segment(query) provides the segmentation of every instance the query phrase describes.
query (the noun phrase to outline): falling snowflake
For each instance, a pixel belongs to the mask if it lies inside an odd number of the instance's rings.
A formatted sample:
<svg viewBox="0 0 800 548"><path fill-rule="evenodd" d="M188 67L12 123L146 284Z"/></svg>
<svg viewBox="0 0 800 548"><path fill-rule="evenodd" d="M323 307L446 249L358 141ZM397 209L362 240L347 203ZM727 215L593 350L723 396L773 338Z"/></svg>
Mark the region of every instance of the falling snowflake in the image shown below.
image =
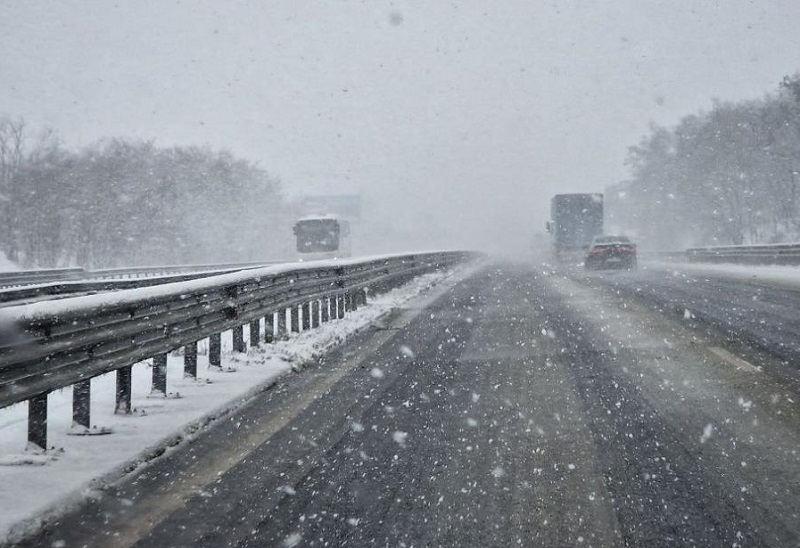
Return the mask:
<svg viewBox="0 0 800 548"><path fill-rule="evenodd" d="M393 440L402 447L405 447L406 439L408 435L406 432L399 431L395 431L392 435Z"/></svg>
<svg viewBox="0 0 800 548"><path fill-rule="evenodd" d="M410 347L403 345L401 346L400 347L400 351L403 356L412 360L415 356L414 352L412 351Z"/></svg>
<svg viewBox="0 0 800 548"><path fill-rule="evenodd" d="M746 411L750 411L750 409L752 405L752 401L747 401L740 397L738 400L738 404Z"/></svg>
<svg viewBox="0 0 800 548"><path fill-rule="evenodd" d="M302 537L299 533L295 532L286 537L283 542L283 546L287 548L293 548L299 544L302 539Z"/></svg>
<svg viewBox="0 0 800 548"><path fill-rule="evenodd" d="M714 429L713 425L710 423L708 424L707 424L700 439L700 443L704 443L710 438L712 434Z"/></svg>

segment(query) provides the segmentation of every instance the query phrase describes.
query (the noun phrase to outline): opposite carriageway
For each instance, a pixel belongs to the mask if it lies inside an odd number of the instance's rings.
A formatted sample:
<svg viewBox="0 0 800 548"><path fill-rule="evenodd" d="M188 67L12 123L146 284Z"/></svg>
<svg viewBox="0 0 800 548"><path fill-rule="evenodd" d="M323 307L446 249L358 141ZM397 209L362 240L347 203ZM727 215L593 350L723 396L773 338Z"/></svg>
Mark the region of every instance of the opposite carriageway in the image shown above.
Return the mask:
<svg viewBox="0 0 800 548"><path fill-rule="evenodd" d="M90 429L91 379L105 373L116 372L116 412L131 413L131 372L133 364L153 358L153 392L166 394L166 357L168 352L184 347L185 375L196 376L198 341L209 338L209 366L220 367L221 333L232 329L235 350L245 350L244 325L249 325L251 345L338 318L364 303L368 294L389 290L421 274L450 267L475 256L471 252L457 251L386 256L369 259L273 266L154 286L3 308L0 329L5 334L0 340L0 408L28 400L28 442L37 448L47 449L47 395L55 390L73 385L73 421L78 428Z"/></svg>
<svg viewBox="0 0 800 548"><path fill-rule="evenodd" d="M238 263L226 263L206 265L179 265L128 267L97 270L90 270L80 267L0 272L0 289L58 282L73 282L94 280L137 279L194 273L228 272L261 267L276 263L272 261L264 262Z"/></svg>
<svg viewBox="0 0 800 548"><path fill-rule="evenodd" d="M82 268L39 270L0 273L0 307L15 306L39 301L95 294L102 292L113 291L185 281L268 266L276 262L251 263L142 267L101 270L86 270Z"/></svg>

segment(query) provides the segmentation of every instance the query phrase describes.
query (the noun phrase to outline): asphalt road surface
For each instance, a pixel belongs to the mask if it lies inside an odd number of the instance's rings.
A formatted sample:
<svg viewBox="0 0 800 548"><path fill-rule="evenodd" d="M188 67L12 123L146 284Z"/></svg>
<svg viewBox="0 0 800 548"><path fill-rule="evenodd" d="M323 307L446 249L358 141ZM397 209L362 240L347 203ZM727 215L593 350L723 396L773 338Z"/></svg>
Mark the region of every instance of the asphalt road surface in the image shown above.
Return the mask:
<svg viewBox="0 0 800 548"><path fill-rule="evenodd" d="M654 310L681 318L706 330L723 334L736 353L747 356L757 362L762 360L762 353L777 357L781 363L768 365L772 373L782 375L787 383L800 387L800 288L800 283L767 279L711 269L705 272L702 267L687 269L680 265L652 264L636 272L620 271L582 272L578 269L568 270L567 275L593 287L606 287L621 296L647 302Z"/></svg>
<svg viewBox="0 0 800 548"><path fill-rule="evenodd" d="M692 295L699 299L706 289L677 294L687 283L675 280L658 287L655 274L552 273L526 265L491 265L427 302L411 303L316 364L263 393L190 444L163 456L141 473L111 488L26 543L30 546L744 546L800 546L800 395L792 381L796 331L782 326L797 316L766 304L737 286L732 297L711 295L722 303L744 300L764 306L730 330L705 317L697 304L684 306ZM780 352L770 352L762 331L783 339Z"/></svg>

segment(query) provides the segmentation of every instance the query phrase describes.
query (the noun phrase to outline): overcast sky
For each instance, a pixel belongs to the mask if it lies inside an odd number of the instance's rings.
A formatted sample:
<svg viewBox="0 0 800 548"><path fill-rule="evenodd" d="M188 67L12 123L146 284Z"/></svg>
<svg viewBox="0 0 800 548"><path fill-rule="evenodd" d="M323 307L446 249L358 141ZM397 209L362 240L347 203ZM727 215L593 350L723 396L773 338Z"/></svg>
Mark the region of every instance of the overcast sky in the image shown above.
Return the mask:
<svg viewBox="0 0 800 548"><path fill-rule="evenodd" d="M362 193L368 222L387 225L385 235L403 234L407 246L497 245L507 240L518 247L542 230L552 193L597 190L625 178L625 151L647 133L649 122L672 125L682 116L709 107L712 99L734 100L759 97L776 89L783 76L800 71L800 0L538 1L529 0L441 1L141 1L119 2L0 0L0 114L25 117L33 126L52 126L68 146L77 147L109 135L155 139L158 144L210 144L255 161L281 180L288 192Z"/></svg>

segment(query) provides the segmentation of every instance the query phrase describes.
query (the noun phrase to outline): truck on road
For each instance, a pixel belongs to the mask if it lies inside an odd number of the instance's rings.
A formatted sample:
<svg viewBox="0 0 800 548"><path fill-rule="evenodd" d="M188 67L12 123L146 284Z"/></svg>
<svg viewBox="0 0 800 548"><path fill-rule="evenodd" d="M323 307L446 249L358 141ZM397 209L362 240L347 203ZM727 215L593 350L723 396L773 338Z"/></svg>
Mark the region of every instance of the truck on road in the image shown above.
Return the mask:
<svg viewBox="0 0 800 548"><path fill-rule="evenodd" d="M310 260L351 257L349 222L332 215L323 215L321 216L309 216L299 219L295 224L293 228L296 239L296 248L299 260Z"/></svg>
<svg viewBox="0 0 800 548"><path fill-rule="evenodd" d="M556 194L551 201L551 219L547 224L547 230L551 233L552 250L557 259L562 260L580 259L585 248L589 246L593 238L603 234L603 194L594 193Z"/></svg>
<svg viewBox="0 0 800 548"><path fill-rule="evenodd" d="M358 228L361 206L361 197L357 195L316 195L303 197L296 202L295 210L299 217L295 222L293 229L296 241L296 258L301 261L342 258L349 257L353 254L351 233Z"/></svg>

